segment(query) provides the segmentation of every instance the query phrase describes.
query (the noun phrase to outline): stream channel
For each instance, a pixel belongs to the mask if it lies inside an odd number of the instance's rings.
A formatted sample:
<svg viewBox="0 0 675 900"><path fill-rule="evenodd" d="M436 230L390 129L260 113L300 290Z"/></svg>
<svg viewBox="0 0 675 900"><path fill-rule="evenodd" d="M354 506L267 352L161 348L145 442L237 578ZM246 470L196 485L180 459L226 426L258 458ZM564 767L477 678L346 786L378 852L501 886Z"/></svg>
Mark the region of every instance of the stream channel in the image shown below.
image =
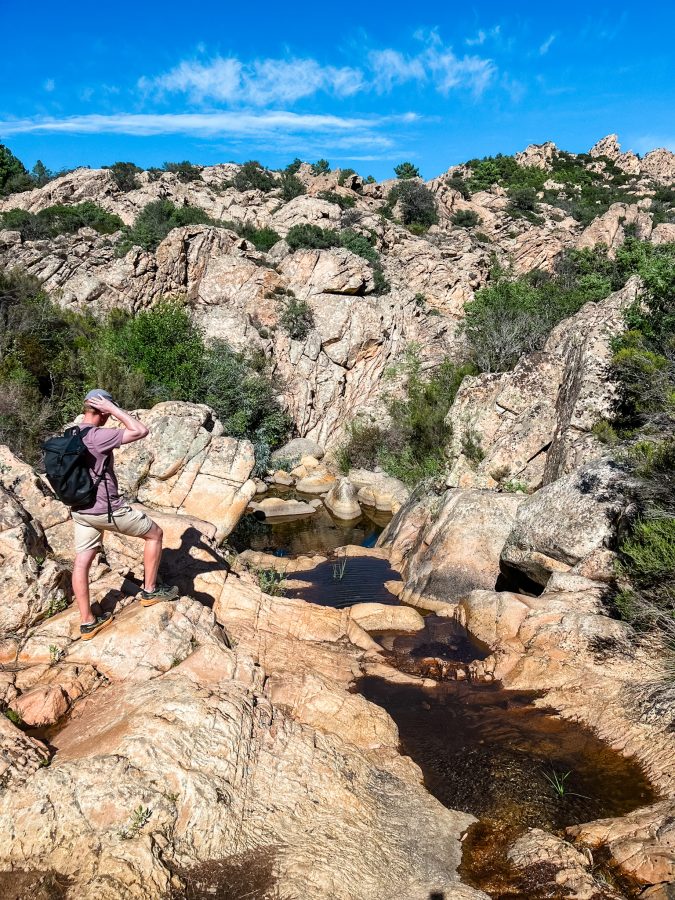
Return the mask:
<svg viewBox="0 0 675 900"><path fill-rule="evenodd" d="M389 632L371 634L385 649L387 662L401 671L434 679L435 685L393 683L377 677L364 677L355 687L364 697L387 710L399 728L401 748L422 770L427 789L446 807L471 813L479 819L464 836L461 880L499 900L551 898L564 895L551 892L550 880L540 884L527 880L508 863L507 850L517 837L533 826L562 835L566 827L599 818L623 815L658 798L638 763L615 752L581 725L568 721L535 704L537 693L505 690L497 683L482 684L469 679L465 664L486 655L455 622L428 613L424 629L414 635ZM350 544L372 548L391 516L369 511L353 522L340 522L323 507L305 518L259 522L247 515L230 538L233 546L269 552L281 557L316 553L331 557L336 548ZM335 557L309 571L292 575L308 584L302 589L289 590L286 595L340 608L362 602L399 603L398 599L386 589L384 582L401 579L385 560L364 556L350 556L341 577L334 570ZM638 896L636 888L620 881L608 867L599 865L596 874L628 897ZM279 497L308 500L294 491L274 491Z"/></svg>

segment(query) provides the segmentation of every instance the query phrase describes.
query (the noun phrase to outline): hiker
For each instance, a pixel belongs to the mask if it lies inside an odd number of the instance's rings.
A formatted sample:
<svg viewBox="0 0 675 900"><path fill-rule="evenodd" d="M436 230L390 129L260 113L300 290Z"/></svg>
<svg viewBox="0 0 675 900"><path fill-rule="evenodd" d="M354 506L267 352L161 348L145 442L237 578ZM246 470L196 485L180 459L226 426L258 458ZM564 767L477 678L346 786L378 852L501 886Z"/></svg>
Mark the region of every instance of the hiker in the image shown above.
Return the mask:
<svg viewBox="0 0 675 900"><path fill-rule="evenodd" d="M88 392L84 400L84 416L79 428L79 434L88 452L86 461L95 489L95 500L72 509L71 515L74 525L75 557L72 579L73 591L81 619L80 633L83 640L88 640L112 622L112 613L94 614L90 606L89 583L89 571L94 559L103 546L103 532L109 530L144 539L144 585L140 592L140 601L143 606L150 606L162 601L176 599L179 590L156 581L162 550L163 532L159 526L143 512L132 509L120 494L114 468L113 451L122 445L132 443L148 436L149 430L143 423L118 407L108 391L95 389ZM125 427L121 429L103 428L111 415Z"/></svg>

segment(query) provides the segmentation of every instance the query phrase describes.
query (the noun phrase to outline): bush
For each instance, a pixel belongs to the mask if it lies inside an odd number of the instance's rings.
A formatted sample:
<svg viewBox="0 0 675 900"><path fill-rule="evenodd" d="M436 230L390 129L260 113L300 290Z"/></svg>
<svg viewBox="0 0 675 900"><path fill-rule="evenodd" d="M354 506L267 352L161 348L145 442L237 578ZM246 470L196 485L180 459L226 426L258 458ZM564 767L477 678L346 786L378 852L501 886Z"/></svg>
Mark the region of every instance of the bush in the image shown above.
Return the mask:
<svg viewBox="0 0 675 900"><path fill-rule="evenodd" d="M379 295L389 291L389 285L384 275L379 253L372 245L368 238L361 234L350 229L345 229L340 234L340 242L342 246L367 260L370 264L373 271L375 293Z"/></svg>
<svg viewBox="0 0 675 900"><path fill-rule="evenodd" d="M201 180L201 168L186 160L181 162L165 162L162 167L164 172L172 173L176 175L179 181L186 183Z"/></svg>
<svg viewBox="0 0 675 900"><path fill-rule="evenodd" d="M285 174L292 175L296 175L300 168L302 164L302 160L296 157L283 171Z"/></svg>
<svg viewBox="0 0 675 900"><path fill-rule="evenodd" d="M464 227L466 228L475 227L482 223L481 217L473 210L462 209L455 212L451 218L451 223L459 227Z"/></svg>
<svg viewBox="0 0 675 900"><path fill-rule="evenodd" d="M512 211L537 211L537 195L535 189L529 186L515 186L508 189L508 194L510 202L509 206Z"/></svg>
<svg viewBox="0 0 675 900"><path fill-rule="evenodd" d="M62 234L74 233L83 227L90 227L102 234L111 234L124 228L124 222L116 215L108 212L90 201L86 201L80 204L70 205L57 205L49 207L36 214L29 213L23 210L15 209L0 214L0 222L4 228L19 231L24 240L52 238Z"/></svg>
<svg viewBox="0 0 675 900"><path fill-rule="evenodd" d="M331 170L329 162L325 159L322 158L317 161L311 165L311 170L313 175L317 176L325 174L329 174Z"/></svg>
<svg viewBox="0 0 675 900"><path fill-rule="evenodd" d="M101 344L117 356L123 358L152 385L156 400L181 399L196 402L200 394L204 348L202 337L184 306L173 300L165 300L133 316L119 312L110 318Z"/></svg>
<svg viewBox="0 0 675 900"><path fill-rule="evenodd" d="M280 324L288 333L292 339L299 340L303 340L314 326L314 318L312 309L306 301L297 299L294 295L285 300L283 312L280 317Z"/></svg>
<svg viewBox="0 0 675 900"><path fill-rule="evenodd" d="M404 180L390 191L385 208L385 214L388 209L390 214L396 204L400 203L402 223L412 230L416 228L422 233L438 221L435 198L429 189L419 182Z"/></svg>
<svg viewBox="0 0 675 900"><path fill-rule="evenodd" d="M147 204L138 215L132 227L125 229L125 235L118 248L119 254L124 254L135 245L147 250L154 250L173 228L189 225L202 224L206 225L221 224L213 221L202 209L190 206L177 207L170 200L157 200Z"/></svg>
<svg viewBox="0 0 675 900"><path fill-rule="evenodd" d="M304 185L295 174L287 170L281 173L280 180L280 191L282 199L288 202L296 197L306 193L306 189Z"/></svg>
<svg viewBox="0 0 675 900"><path fill-rule="evenodd" d="M136 189L140 186L137 176L143 169L130 162L115 162L109 169L117 187L121 191L127 192Z"/></svg>
<svg viewBox="0 0 675 900"><path fill-rule="evenodd" d="M459 192L463 199L468 200L472 196L465 179L458 175L448 176L445 183L451 188Z"/></svg>
<svg viewBox="0 0 675 900"><path fill-rule="evenodd" d="M282 410L277 399L278 389L267 373L264 361L251 355L234 351L223 341L218 340L211 343L206 351L203 366L203 384L200 394L201 401L212 407L223 424L226 434L239 438L247 438L256 445L256 460L259 466L269 455L269 451L280 445L288 436L291 424L287 414Z"/></svg>
<svg viewBox="0 0 675 900"><path fill-rule="evenodd" d="M268 252L281 238L277 232L270 228L255 229L250 226L243 226L239 228L238 233L247 240L251 241L255 245L256 249L262 252Z"/></svg>
<svg viewBox="0 0 675 900"><path fill-rule="evenodd" d="M339 454L340 465L345 469L354 466L372 468L377 464L412 487L424 479L440 475L446 466L445 449L451 437L451 427L445 423L447 414L465 375L475 373L473 366L458 366L447 360L426 377L422 375L419 357L415 349L411 348L406 354L403 366L405 380L402 396L388 396L387 404L392 425L385 429L356 419L348 429L348 437Z"/></svg>
<svg viewBox="0 0 675 900"><path fill-rule="evenodd" d="M471 193L482 190L488 190L495 184L507 187L529 187L539 191L549 176L546 170L519 165L514 157L498 154L493 157L486 157L480 160L476 159L469 161L466 165L470 168L471 174L466 184Z"/></svg>
<svg viewBox="0 0 675 900"><path fill-rule="evenodd" d="M333 191L320 191L317 195L318 198L337 205L343 210L355 207L356 203L355 198L349 195L345 195L339 194Z"/></svg>
<svg viewBox="0 0 675 900"><path fill-rule="evenodd" d="M233 184L237 191L243 191L255 189L267 193L277 186L275 179L258 161L252 160L243 164L234 176Z"/></svg>
<svg viewBox="0 0 675 900"><path fill-rule="evenodd" d="M331 247L338 246L340 242L338 233L331 229L323 229L319 226L308 224L300 224L292 226L286 237L286 241L292 250L303 248L314 249L326 249Z"/></svg>
<svg viewBox="0 0 675 900"><path fill-rule="evenodd" d="M420 177L419 169L410 162L405 161L401 163L394 168L394 171L397 178L402 180Z"/></svg>

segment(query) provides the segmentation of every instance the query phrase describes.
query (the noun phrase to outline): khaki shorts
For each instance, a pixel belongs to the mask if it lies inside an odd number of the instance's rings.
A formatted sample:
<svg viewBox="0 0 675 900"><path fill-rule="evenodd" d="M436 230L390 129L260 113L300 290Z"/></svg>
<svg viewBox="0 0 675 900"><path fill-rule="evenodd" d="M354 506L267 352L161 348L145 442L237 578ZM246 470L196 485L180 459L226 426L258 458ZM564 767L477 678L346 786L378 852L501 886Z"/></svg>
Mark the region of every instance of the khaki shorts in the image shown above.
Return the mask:
<svg viewBox="0 0 675 900"><path fill-rule="evenodd" d="M75 554L103 548L103 531L114 531L128 536L143 537L155 523L144 513L126 505L112 513L112 522L108 521L108 514L82 514L72 510L71 514L74 525Z"/></svg>

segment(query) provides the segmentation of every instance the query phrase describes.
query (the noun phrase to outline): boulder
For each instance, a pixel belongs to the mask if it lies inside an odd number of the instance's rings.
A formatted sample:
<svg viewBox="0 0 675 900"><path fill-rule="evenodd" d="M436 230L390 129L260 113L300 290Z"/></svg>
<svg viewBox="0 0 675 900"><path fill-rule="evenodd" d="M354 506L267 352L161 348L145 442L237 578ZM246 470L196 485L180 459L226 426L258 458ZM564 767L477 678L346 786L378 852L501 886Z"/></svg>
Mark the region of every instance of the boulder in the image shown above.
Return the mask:
<svg viewBox="0 0 675 900"><path fill-rule="evenodd" d="M623 895L612 889L605 880L600 881L593 877L593 866L590 858L559 836L535 828L530 829L513 844L507 854L509 862L524 876L525 884L532 883L537 885L538 892L543 889L548 892L544 895L564 897L573 900L622 900Z"/></svg>
<svg viewBox="0 0 675 900"><path fill-rule="evenodd" d="M287 500L281 498L272 497L256 502L252 502L249 507L255 511L262 511L267 519L282 517L297 517L309 515L315 513L315 507L307 503L291 499Z"/></svg>
<svg viewBox="0 0 675 900"><path fill-rule="evenodd" d="M343 248L335 248L328 250L317 250L311 249L299 250L285 258L279 265L280 272L287 280L291 290L301 299L305 300L314 295L332 294L341 295L361 295L372 293L375 287L372 268L365 259Z"/></svg>
<svg viewBox="0 0 675 900"><path fill-rule="evenodd" d="M317 494L323 494L328 492L336 482L336 477L326 470L318 470L304 478L299 480L296 484L296 488L300 493Z"/></svg>
<svg viewBox="0 0 675 900"><path fill-rule="evenodd" d="M520 496L487 491L450 489L440 498L435 498L434 510L413 500L400 509L380 543L391 549L392 561L401 563L405 586L402 598L404 602L422 606L430 598L444 602L452 602L478 588L493 589L500 574L500 558L504 544L515 524L517 511L524 499Z"/></svg>
<svg viewBox="0 0 675 900"><path fill-rule="evenodd" d="M318 460L324 456L324 451L323 447L314 441L307 438L294 438L272 453L271 458L273 462L281 460L287 461L291 465L306 464L304 457L308 456Z"/></svg>
<svg viewBox="0 0 675 900"><path fill-rule="evenodd" d="M417 610L405 605L394 605L368 602L355 604L349 608L350 618L354 620L367 632L391 631L404 632L416 632L424 628L424 619Z"/></svg>
<svg viewBox="0 0 675 900"><path fill-rule="evenodd" d="M610 548L615 536L616 523L625 505L625 474L614 462L606 459L591 463L545 487L519 505L514 525L505 542L501 557L502 563L540 585L546 585L552 573L568 571L594 553Z"/></svg>
<svg viewBox="0 0 675 900"><path fill-rule="evenodd" d="M19 634L42 617L68 604L70 584L69 573L63 564L47 557L48 547L42 527L12 495L0 484L0 636Z"/></svg>
<svg viewBox="0 0 675 900"><path fill-rule="evenodd" d="M568 828L567 832L578 845L609 851L611 863L624 875L644 885L672 884L675 880L675 803L670 799L639 809L620 817L604 819Z"/></svg>
<svg viewBox="0 0 675 900"><path fill-rule="evenodd" d="M350 469L348 475L350 481L358 491L357 498L362 505L373 507L379 511L396 513L410 495L410 491L403 482L384 473L371 471L364 469Z"/></svg>
<svg viewBox="0 0 675 900"><path fill-rule="evenodd" d="M328 510L337 518L344 520L352 520L358 518L361 514L361 509L357 497L357 493L355 488L351 483L348 478L342 477L333 484L324 499L324 502Z"/></svg>

